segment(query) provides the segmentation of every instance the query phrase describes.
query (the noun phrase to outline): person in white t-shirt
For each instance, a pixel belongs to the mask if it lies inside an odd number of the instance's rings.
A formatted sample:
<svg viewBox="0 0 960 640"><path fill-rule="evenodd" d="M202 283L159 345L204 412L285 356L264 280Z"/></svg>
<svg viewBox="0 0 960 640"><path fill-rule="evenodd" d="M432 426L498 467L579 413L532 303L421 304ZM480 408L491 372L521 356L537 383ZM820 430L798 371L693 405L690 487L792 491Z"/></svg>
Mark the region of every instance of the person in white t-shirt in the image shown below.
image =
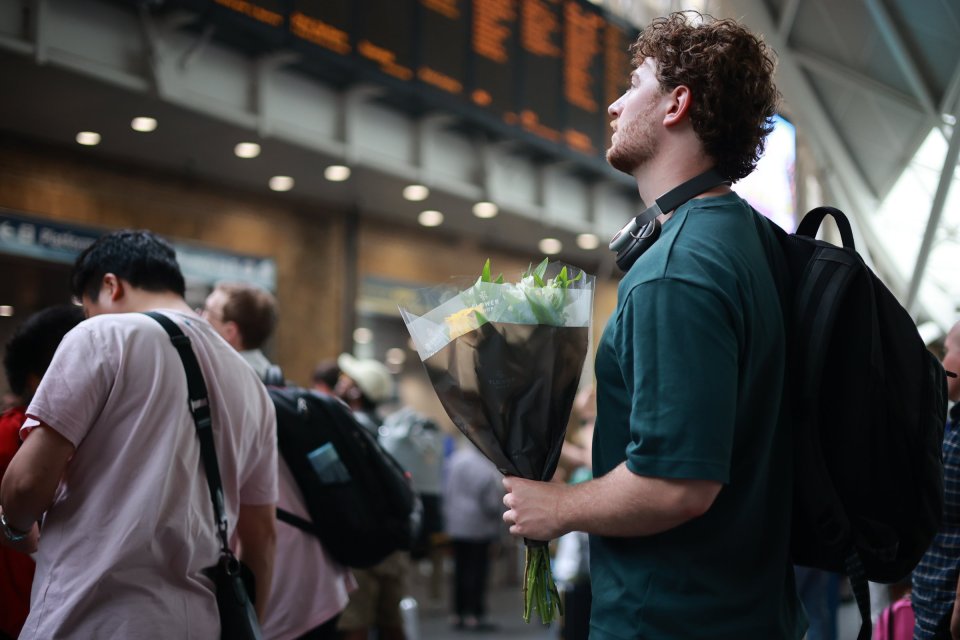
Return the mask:
<svg viewBox="0 0 960 640"><path fill-rule="evenodd" d="M263 621L264 640L332 640L336 638L338 618L347 605L350 591L356 588L356 582L349 570L333 560L316 537L294 526L281 522L277 526L277 558L274 570L275 578ZM264 378L272 364L260 349L272 335L278 316L275 297L252 283L218 283L205 302L203 315L228 343L237 350L260 377ZM302 494L286 462L279 457L279 508L308 521L310 516Z"/></svg>
<svg viewBox="0 0 960 640"><path fill-rule="evenodd" d="M203 573L217 562L219 549L212 504L200 458L200 449L189 407L183 364L164 329L141 311L157 310L177 323L190 340L208 387L214 437L231 539L238 540L240 558L251 567L257 582L255 607L261 618L270 594L276 534L277 472L276 426L273 405L255 374L206 321L192 312L183 299L184 281L171 246L148 231L120 231L101 238L77 257L71 285L89 317L64 337L27 411L27 421L21 431L24 442L9 467L0 488L1 539L11 547L38 554L29 615L20 637L30 639L67 638L130 639L183 638L208 640L219 637L220 626L213 584Z"/></svg>

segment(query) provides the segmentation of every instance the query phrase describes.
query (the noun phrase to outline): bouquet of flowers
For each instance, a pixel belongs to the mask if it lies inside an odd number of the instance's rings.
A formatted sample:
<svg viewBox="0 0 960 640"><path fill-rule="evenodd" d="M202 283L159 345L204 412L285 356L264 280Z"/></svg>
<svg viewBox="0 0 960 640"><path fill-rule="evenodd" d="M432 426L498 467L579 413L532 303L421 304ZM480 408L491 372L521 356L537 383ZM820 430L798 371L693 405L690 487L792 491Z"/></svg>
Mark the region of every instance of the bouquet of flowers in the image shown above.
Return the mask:
<svg viewBox="0 0 960 640"><path fill-rule="evenodd" d="M555 472L567 424L589 344L594 278L570 267L546 260L524 273L518 283L506 283L502 276L492 278L488 259L479 278L471 287L435 296L424 308L432 309L420 317L404 308L399 309L440 401L456 426L505 474L536 480L549 480ZM562 605L550 571L547 541L525 540L527 548L524 587L524 619L528 622L535 607L543 623L550 623Z"/></svg>

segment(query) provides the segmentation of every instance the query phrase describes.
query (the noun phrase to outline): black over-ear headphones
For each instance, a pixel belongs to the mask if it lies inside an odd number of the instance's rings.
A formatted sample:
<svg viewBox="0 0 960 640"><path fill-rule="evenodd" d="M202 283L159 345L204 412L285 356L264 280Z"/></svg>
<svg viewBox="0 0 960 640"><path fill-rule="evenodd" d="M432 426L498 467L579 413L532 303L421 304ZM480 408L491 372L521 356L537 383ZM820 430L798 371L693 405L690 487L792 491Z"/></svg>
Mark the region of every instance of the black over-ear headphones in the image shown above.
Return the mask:
<svg viewBox="0 0 960 640"><path fill-rule="evenodd" d="M730 180L724 177L713 168L681 184L658 198L653 205L631 220L614 236L608 248L616 253L616 264L625 273L636 261L660 236L661 225L657 217L674 210L696 196L723 184L730 184Z"/></svg>

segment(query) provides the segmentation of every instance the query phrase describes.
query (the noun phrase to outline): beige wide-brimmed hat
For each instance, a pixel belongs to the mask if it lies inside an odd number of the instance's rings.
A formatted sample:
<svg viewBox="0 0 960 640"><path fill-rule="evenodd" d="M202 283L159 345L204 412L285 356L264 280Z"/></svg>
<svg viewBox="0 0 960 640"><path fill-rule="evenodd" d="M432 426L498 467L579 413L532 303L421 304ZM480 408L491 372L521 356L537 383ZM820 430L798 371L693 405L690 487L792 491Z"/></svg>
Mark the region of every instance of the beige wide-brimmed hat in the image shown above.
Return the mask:
<svg viewBox="0 0 960 640"><path fill-rule="evenodd" d="M376 404L392 399L394 385L391 373L383 363L373 359L359 359L345 352L338 357L337 363L342 372L356 383L367 399Z"/></svg>

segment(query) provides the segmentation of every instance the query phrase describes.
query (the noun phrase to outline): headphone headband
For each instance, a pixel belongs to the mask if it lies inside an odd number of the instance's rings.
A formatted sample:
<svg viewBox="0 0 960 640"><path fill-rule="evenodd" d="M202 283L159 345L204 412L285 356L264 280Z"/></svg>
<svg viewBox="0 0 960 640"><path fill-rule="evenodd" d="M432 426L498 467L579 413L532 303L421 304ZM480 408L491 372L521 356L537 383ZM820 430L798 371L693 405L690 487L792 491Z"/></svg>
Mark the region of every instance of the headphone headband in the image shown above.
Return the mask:
<svg viewBox="0 0 960 640"><path fill-rule="evenodd" d="M659 234L645 228L650 224L655 222L658 216L673 211L691 199L704 192L724 184L730 185L730 180L720 174L714 167L678 185L655 200L653 205L631 220L615 235L609 244L609 249L617 254L617 264L625 272L656 238Z"/></svg>

